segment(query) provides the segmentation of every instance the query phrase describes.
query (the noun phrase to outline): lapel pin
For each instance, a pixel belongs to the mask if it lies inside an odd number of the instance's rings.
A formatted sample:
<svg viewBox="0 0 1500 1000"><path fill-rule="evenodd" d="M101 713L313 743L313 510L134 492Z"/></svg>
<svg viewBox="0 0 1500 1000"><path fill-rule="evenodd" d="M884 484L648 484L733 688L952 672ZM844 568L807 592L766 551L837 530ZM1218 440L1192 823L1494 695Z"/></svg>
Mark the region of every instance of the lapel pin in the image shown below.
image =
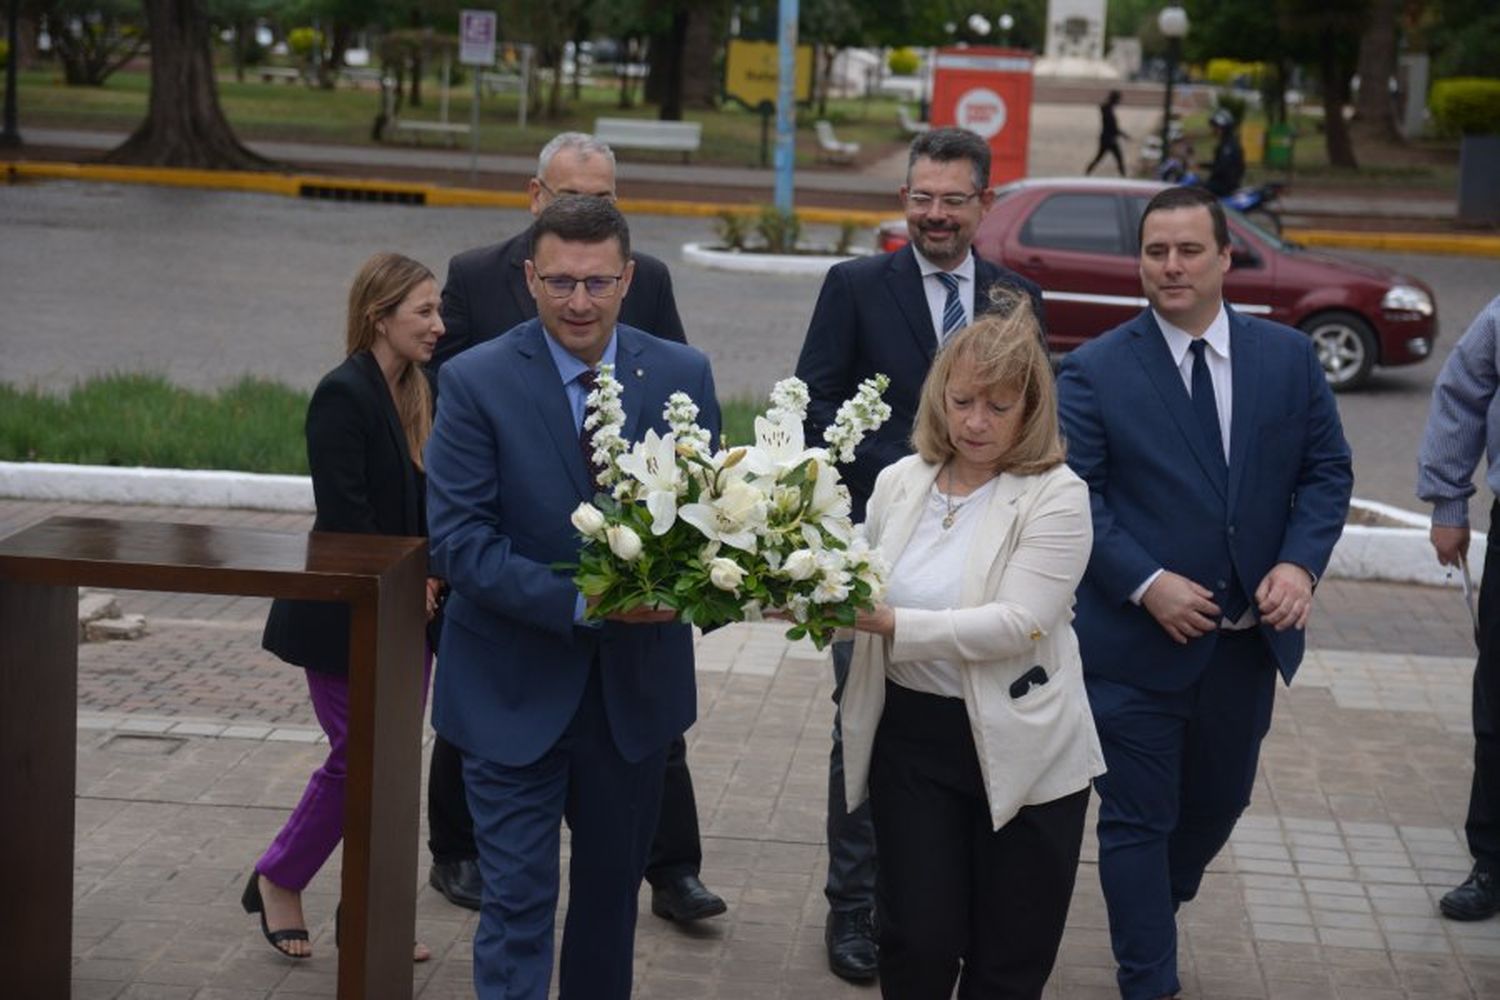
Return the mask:
<svg viewBox="0 0 1500 1000"><path fill-rule="evenodd" d="M634 371L635 376L638 378L643 378L645 374L643 368L636 368Z"/></svg>

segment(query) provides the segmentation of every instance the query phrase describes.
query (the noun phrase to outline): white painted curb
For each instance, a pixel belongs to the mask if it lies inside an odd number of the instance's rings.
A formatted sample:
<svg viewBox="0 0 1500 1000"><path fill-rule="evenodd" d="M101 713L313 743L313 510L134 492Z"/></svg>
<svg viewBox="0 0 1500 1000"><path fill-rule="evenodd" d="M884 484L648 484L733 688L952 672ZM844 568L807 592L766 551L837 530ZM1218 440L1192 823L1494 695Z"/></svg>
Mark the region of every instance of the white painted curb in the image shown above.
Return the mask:
<svg viewBox="0 0 1500 1000"><path fill-rule="evenodd" d="M716 270L745 273L822 276L834 265L863 253L856 252L846 255L815 255L811 254L783 255L752 252L738 252L721 249L705 243L685 243L682 248L682 258L685 262Z"/></svg>
<svg viewBox="0 0 1500 1000"><path fill-rule="evenodd" d="M0 496L28 500L265 510L314 513L315 507L310 477L218 471L89 466L64 464L0 462Z"/></svg>
<svg viewBox="0 0 1500 1000"><path fill-rule="evenodd" d="M305 513L315 512L310 477L232 472L86 466L65 464L0 462L0 496L27 500L264 510ZM1428 541L1428 519L1421 514L1370 501L1355 499L1352 505L1406 525L1398 528L1347 525L1334 551L1325 575L1330 578L1382 581L1440 586L1461 586L1459 574L1438 564ZM1468 557L1475 582L1481 578L1486 547L1486 534L1474 533Z"/></svg>

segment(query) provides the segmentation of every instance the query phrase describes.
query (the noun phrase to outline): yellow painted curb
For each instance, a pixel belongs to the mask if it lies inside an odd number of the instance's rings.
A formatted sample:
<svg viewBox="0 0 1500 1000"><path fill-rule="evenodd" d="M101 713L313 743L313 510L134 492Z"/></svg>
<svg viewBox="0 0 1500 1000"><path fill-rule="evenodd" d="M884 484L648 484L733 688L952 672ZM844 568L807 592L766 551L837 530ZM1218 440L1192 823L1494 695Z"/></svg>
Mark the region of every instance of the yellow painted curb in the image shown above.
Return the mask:
<svg viewBox="0 0 1500 1000"><path fill-rule="evenodd" d="M1309 246L1351 249L1364 249L1394 252L1492 257L1500 257L1500 236L1453 234L1382 232L1351 232L1328 230L1308 230L1288 229L1283 234L1286 239Z"/></svg>
<svg viewBox="0 0 1500 1000"><path fill-rule="evenodd" d="M425 182L410 182L310 174L296 174L0 160L8 182L26 179L145 184L241 191L296 197L323 197L346 200L383 201L444 207L524 208L530 203L526 193L447 187ZM1357 232L1288 229L1285 238L1310 246L1415 253L1500 257L1500 236L1429 233ZM758 214L765 206L756 203L726 204L685 201L625 198L618 205L627 214L711 218L722 213ZM806 223L839 225L845 222L871 227L900 216L896 208L888 212L816 207L798 208L797 215Z"/></svg>
<svg viewBox="0 0 1500 1000"><path fill-rule="evenodd" d="M409 182L310 174L291 174L89 164L0 160L9 182L25 179L144 184L230 190L288 196L328 197L337 199L400 202L438 207L526 208L530 202L526 193L447 187L425 182ZM627 198L618 201L622 213L685 217L714 217L726 211L744 214L758 214L764 206L752 203L730 204ZM894 217L897 213L810 207L796 210L805 223L875 225Z"/></svg>

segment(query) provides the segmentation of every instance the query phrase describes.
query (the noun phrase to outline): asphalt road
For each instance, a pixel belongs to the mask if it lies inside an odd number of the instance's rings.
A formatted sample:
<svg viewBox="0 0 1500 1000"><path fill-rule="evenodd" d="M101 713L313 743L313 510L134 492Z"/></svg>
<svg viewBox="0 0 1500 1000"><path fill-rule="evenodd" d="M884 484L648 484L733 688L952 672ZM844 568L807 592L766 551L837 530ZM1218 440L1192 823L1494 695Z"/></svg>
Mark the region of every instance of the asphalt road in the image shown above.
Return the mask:
<svg viewBox="0 0 1500 1000"><path fill-rule="evenodd" d="M343 308L348 283L361 262L374 250L394 249L426 262L442 278L453 253L512 234L528 222L525 212L303 202L270 196L146 187L52 183L0 188L0 382L61 390L84 376L117 371L157 372L189 387L217 387L250 373L309 389L342 355ZM710 355L723 396L759 395L792 370L821 279L709 272L680 262L680 244L712 236L710 220L640 216L632 221L634 245L669 262L689 340ZM1366 389L1338 399L1355 457L1358 495L1413 509L1414 458L1434 377L1453 344L1482 306L1500 290L1500 269L1494 260L1350 252L1349 256L1396 268L1428 281L1437 293L1442 330L1434 358L1416 367L1379 372Z"/></svg>

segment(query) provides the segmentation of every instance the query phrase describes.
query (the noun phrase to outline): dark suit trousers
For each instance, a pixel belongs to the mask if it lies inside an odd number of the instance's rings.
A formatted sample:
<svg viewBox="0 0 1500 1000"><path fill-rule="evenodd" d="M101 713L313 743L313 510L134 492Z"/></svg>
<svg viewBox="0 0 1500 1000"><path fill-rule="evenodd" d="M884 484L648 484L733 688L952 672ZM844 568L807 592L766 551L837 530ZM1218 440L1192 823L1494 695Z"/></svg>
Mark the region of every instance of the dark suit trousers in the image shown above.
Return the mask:
<svg viewBox="0 0 1500 1000"><path fill-rule="evenodd" d="M631 994L634 941L639 887L659 809L666 747L634 764L621 757L610 732L596 660L577 711L557 743L534 764L512 767L464 754L463 775L478 844L484 898L473 943L475 992L479 1000L544 1000L548 996L560 875L561 821L570 827L569 895L559 966L559 1000L628 1000Z"/></svg>
<svg viewBox="0 0 1500 1000"><path fill-rule="evenodd" d="M1259 628L1216 634L1214 652L1200 679L1184 690L1165 693L1086 676L1087 688L1108 771L1094 782L1101 799L1098 826L1100 878L1106 901L1119 986L1125 1000L1173 995L1178 991L1175 912L1180 904L1195 897L1207 865L1226 843L1252 792L1261 743L1271 723L1276 672L1272 656Z"/></svg>
<svg viewBox="0 0 1500 1000"><path fill-rule="evenodd" d="M1500 872L1500 533L1500 501L1492 507L1488 548L1479 599L1479 653L1473 682L1473 725L1475 737L1475 765L1466 825L1468 844L1474 860L1494 872Z"/></svg>
<svg viewBox="0 0 1500 1000"><path fill-rule="evenodd" d="M997 832L994 828L964 700L909 690L887 682L885 707L875 740L869 781L870 803L881 855L878 883L879 974L883 996L896 1000L950 1000L957 981L959 1000L1036 1000L1041 997L1058 951L1075 881L1088 803L1088 788L1044 804L1026 806Z"/></svg>
<svg viewBox="0 0 1500 1000"><path fill-rule="evenodd" d="M829 763L826 835L829 856L825 892L831 911L848 912L874 909L877 871L876 841L868 801L851 811L847 808L845 784L840 710L836 707L833 725ZM835 683L832 699L838 707L850 671L853 641L835 641L831 647Z"/></svg>
<svg viewBox="0 0 1500 1000"><path fill-rule="evenodd" d="M699 875L702 858L699 824L691 775L686 760L685 738L679 736L668 749L660 816L646 871L646 878L654 884L685 874ZM428 792L429 846L433 859L438 862L450 862L477 857L473 828L463 785L462 754L438 734L435 738L430 764Z"/></svg>

